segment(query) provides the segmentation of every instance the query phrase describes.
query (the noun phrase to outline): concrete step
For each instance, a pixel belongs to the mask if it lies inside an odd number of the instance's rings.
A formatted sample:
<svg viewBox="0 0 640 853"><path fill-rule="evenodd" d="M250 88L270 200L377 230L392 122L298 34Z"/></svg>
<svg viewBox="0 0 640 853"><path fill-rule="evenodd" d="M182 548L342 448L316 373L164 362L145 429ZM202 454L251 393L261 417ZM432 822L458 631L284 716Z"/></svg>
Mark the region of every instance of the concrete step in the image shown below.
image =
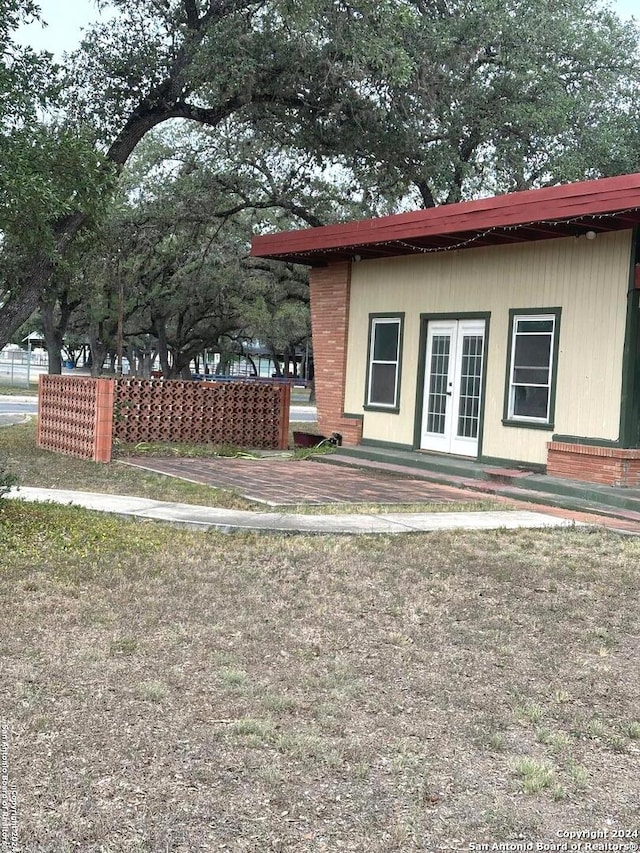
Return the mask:
<svg viewBox="0 0 640 853"><path fill-rule="evenodd" d="M520 502L525 502L594 514L624 520L640 526L640 495L636 494L637 490L616 489L592 484L553 478L520 469L504 469L480 466L476 463L457 460L438 461L437 467L426 467L432 458L414 454L416 460L402 456L400 462L383 461L379 458L385 454L388 460L390 455L377 452L372 460L368 449L366 455L341 451L316 457L314 461L328 464L372 470L407 478L424 479L431 482L447 484L489 495L494 495Z"/></svg>

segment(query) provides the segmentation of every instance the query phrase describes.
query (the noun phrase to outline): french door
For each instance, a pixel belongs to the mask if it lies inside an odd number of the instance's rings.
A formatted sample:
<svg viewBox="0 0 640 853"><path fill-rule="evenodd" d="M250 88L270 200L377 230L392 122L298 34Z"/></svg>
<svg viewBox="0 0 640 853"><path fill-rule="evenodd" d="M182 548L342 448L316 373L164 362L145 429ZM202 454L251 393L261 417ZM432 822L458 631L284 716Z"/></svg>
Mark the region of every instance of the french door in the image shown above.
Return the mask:
<svg viewBox="0 0 640 853"><path fill-rule="evenodd" d="M485 320L481 319L432 320L428 324L422 428L421 433L421 449L436 451L465 456L478 456L485 331Z"/></svg>

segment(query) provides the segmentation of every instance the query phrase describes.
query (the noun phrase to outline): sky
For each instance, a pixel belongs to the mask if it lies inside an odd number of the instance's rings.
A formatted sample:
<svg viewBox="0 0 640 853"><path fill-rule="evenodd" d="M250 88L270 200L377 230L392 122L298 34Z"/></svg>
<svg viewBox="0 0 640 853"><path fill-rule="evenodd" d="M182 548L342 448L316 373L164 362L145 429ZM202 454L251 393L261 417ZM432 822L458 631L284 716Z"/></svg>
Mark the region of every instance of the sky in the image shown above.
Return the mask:
<svg viewBox="0 0 640 853"><path fill-rule="evenodd" d="M82 31L87 25L100 20L100 14L97 9L94 0L37 0L41 10L41 17L48 24L44 28L40 22L20 28L17 35L17 40L26 44L30 44L36 50L47 50L54 54L56 58L60 60L62 53L75 49L78 45L82 36Z"/></svg>
<svg viewBox="0 0 640 853"><path fill-rule="evenodd" d="M39 0L43 18L49 25L44 29L40 23L21 28L19 32L19 40L24 43L30 43L35 50L50 50L59 60L64 52L72 50L79 45L82 29L92 22L99 20L99 15L94 0ZM638 0L611 0L611 6L622 17L629 18L634 12L639 19Z"/></svg>

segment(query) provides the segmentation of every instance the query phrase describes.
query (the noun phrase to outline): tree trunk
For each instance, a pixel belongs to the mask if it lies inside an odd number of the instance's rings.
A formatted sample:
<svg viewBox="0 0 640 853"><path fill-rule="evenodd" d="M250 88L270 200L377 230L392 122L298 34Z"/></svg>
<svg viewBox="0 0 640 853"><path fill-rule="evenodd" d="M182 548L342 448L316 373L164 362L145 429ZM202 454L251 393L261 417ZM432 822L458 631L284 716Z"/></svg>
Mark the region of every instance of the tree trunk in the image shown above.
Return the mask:
<svg viewBox="0 0 640 853"><path fill-rule="evenodd" d="M62 372L62 359L61 355L62 341L55 323L54 312L55 305L49 302L41 305L41 312L45 342L48 355L48 372L52 375L60 375Z"/></svg>
<svg viewBox="0 0 640 853"><path fill-rule="evenodd" d="M10 340L16 329L26 322L38 306L39 300L49 280L53 270L51 261L41 255L33 264L28 274L22 276L2 306L0 313L0 348L4 347Z"/></svg>
<svg viewBox="0 0 640 853"><path fill-rule="evenodd" d="M250 354L246 354L246 356L245 356L251 367L252 373L252 375L257 377L259 375L255 362L253 358Z"/></svg>
<svg viewBox="0 0 640 853"><path fill-rule="evenodd" d="M141 366L141 377L145 379L151 379L152 359L152 353L147 351L142 353Z"/></svg>
<svg viewBox="0 0 640 853"><path fill-rule="evenodd" d="M106 348L99 345L95 348L91 368L91 376L95 378L102 376L103 372L103 364L106 357Z"/></svg>
<svg viewBox="0 0 640 853"><path fill-rule="evenodd" d="M99 337L90 332L89 334L91 351L91 377L98 377L102 375L103 369L103 364L107 354L107 347Z"/></svg>
<svg viewBox="0 0 640 853"><path fill-rule="evenodd" d="M165 323L164 318L155 318L154 325L158 346L158 354L164 379L168 379L172 378L172 370L169 359L168 343L167 343Z"/></svg>
<svg viewBox="0 0 640 853"><path fill-rule="evenodd" d="M215 375L220 376L226 375L229 365L230 361L230 357L228 353L220 352L220 358L216 367Z"/></svg>
<svg viewBox="0 0 640 853"><path fill-rule="evenodd" d="M274 366L274 370L275 376L279 378L283 376L282 372L280 360L278 355L276 352L274 347L270 347L271 354Z"/></svg>
<svg viewBox="0 0 640 853"><path fill-rule="evenodd" d="M81 299L69 299L67 287L61 287L56 296L40 299L40 307L46 346L48 354L49 368L49 374L60 375L62 366L61 352L64 342L64 338L69 322L74 311L81 303ZM59 310L56 319L56 306Z"/></svg>
<svg viewBox="0 0 640 853"><path fill-rule="evenodd" d="M55 268L55 258L39 253L26 268L24 274L20 277L0 310L0 349L6 345L17 328L27 321L37 308L40 299L45 292ZM56 252L63 257L81 228L87 221L86 215L78 213L60 219L53 228L53 235L56 242Z"/></svg>

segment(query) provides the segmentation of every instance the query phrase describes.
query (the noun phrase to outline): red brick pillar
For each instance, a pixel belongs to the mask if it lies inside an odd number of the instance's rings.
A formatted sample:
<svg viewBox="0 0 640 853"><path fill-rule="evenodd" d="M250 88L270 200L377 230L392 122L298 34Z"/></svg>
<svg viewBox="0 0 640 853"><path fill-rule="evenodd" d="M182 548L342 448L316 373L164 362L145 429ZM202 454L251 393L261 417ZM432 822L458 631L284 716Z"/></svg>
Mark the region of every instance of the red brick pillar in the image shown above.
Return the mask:
<svg viewBox="0 0 640 853"><path fill-rule="evenodd" d="M310 286L315 388L319 431L328 437L333 431L342 434L344 444L351 445L360 443L362 432L362 420L343 417L344 405L351 267L351 263L336 263L323 268L312 269L310 275Z"/></svg>
<svg viewBox="0 0 640 853"><path fill-rule="evenodd" d="M94 426L94 444L93 461L107 463L111 462L113 432L114 386L114 381L110 379L96 379L96 400Z"/></svg>

